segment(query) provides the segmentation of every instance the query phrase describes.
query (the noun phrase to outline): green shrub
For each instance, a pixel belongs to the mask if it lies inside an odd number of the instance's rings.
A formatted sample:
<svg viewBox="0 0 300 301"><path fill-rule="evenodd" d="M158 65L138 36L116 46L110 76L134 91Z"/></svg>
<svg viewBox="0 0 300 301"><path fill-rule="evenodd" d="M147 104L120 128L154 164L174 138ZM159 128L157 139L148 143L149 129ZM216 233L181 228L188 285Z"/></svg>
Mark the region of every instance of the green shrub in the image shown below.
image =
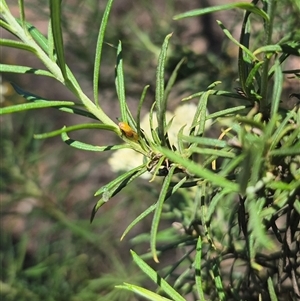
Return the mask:
<svg viewBox="0 0 300 301"><path fill-rule="evenodd" d="M223 10L238 9L244 12L239 41L235 39L222 22L216 21L231 43L238 47L238 86L236 91L218 89L222 84L215 78L207 88L182 100L198 99L192 122L187 129L182 126L178 133L176 144L171 143L169 137L175 119L166 120L168 97L184 60L180 60L165 84L165 72L168 48L173 34L166 35L161 47L156 72L155 100L149 113L150 133L146 133L141 126L141 111L149 86L143 89L135 117L130 111L126 102L121 41L117 47L116 76L115 81L121 115L120 121L117 125L103 110L98 93L102 49L109 15L113 0L108 1L101 23L95 54L93 80L93 101L86 95L65 61L61 19L61 1L50 1L50 13L48 38L44 37L38 30L26 21L23 1L19 1L20 19L13 18L5 1L1 0L1 27L16 36L19 40L1 39L1 45L33 53L45 65L45 70L22 66L1 64L1 72L28 73L55 78L73 93L77 101L48 100L14 85L15 90L28 101L24 104L12 105L1 109L1 114L51 107L56 108L66 113L84 116L97 122L68 126L48 133L34 135L38 140L59 135L66 144L82 150L101 152L128 148L144 156L144 163L124 173L94 193L100 198L95 205L90 220L94 220L97 210L124 188L147 172L152 172L152 180L162 176L162 184L155 203L140 214L124 231L122 238L136 225L148 215L153 214L150 232L134 238L133 244L150 243L150 252L139 256L132 250L133 259L141 270L157 284L159 290L155 292L141 286L125 283L118 288L132 291L150 300L233 300L294 300L300 297L299 276L300 222L300 128L299 91L293 91L289 97L297 100L292 108L280 106L288 99L283 99L283 88L284 76L292 76L299 82L299 69L284 70L283 64L292 56L300 57L300 32L296 25L300 7L296 0L283 3L274 0L227 4L191 11L175 16L175 20L194 17ZM69 138L69 133L84 129L97 129L111 132L120 137L126 144L95 146ZM147 264L146 260L159 261L165 254L172 254L172 258L163 269L156 271ZM224 109L207 114L207 106L212 100L230 104ZM280 23L281 13L286 10L290 12L285 24ZM162 219L176 223L164 229L160 227ZM211 131L205 130L207 120L212 120Z"/></svg>

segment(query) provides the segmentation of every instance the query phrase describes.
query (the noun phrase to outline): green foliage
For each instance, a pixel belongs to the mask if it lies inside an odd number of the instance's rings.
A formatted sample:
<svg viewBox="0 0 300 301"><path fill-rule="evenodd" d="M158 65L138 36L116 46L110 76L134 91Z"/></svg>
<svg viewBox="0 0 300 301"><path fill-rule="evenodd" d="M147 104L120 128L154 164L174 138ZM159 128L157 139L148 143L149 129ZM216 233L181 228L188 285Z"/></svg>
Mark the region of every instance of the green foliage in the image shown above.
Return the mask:
<svg viewBox="0 0 300 301"><path fill-rule="evenodd" d="M32 140L33 132L47 130L50 125L41 125L34 117L32 111L17 116L5 116L1 132L1 153L5 160L1 160L1 171L0 175L1 191L1 235L0 239L1 279L1 286L0 295L3 300L70 300L118 300L121 296L126 300L132 300L132 294L114 290L114 286L128 280L139 283L143 278L134 267L129 267L124 265L113 245L117 241L118 237L114 240L114 229L105 227L106 219L97 219L91 226L88 219L89 209L85 212L90 200L83 203L73 204L72 208L73 212L69 212L67 202L73 199L73 185L87 187L86 173L92 173L94 158L86 172L77 172L78 166L66 150L62 154L61 150L45 147L41 140ZM72 162L73 172L69 172L65 169L66 162ZM47 164L36 166L44 155L47 159ZM107 219L113 220L114 215L114 210L107 213ZM114 256L106 258L107 252ZM52 180L44 182L45 177ZM109 266L113 267L111 271L107 270Z"/></svg>
<svg viewBox="0 0 300 301"><path fill-rule="evenodd" d="M151 300L278 300L300 298L299 276L300 196L300 115L299 102L292 108L282 108L284 73L292 74L299 81L299 69L284 70L283 64L292 56L300 56L299 29L293 27L300 12L296 1L288 1L289 8L297 11L283 28L275 27L284 4L274 0L254 1L250 3L235 3L189 11L175 16L175 20L194 17L219 11L237 9L244 13L239 41L221 21L216 21L224 34L238 49L237 65L239 86L234 94L232 88L218 89L222 82L214 80L206 89L183 99L184 101L197 100L197 107L187 135L183 133L184 125L177 134L178 144L173 146L169 138L173 120L167 122L166 115L169 94L176 81L183 59L178 63L167 84L165 83L168 52L172 39L172 34L166 35L159 52L156 73L155 99L149 113L150 135L144 132L140 120L140 112L145 99L148 86L143 89L136 116L131 113L126 100L122 42L118 43L116 54L115 85L121 116L119 126L104 112L98 94L102 49L109 16L113 1L108 1L101 23L95 53L93 84L93 101L84 93L74 74L66 64L61 19L61 1L50 1L50 12L48 38L44 37L38 30L26 21L23 1L19 1L20 19L13 17L5 1L1 0L1 27L16 36L20 41L1 39L1 45L33 53L48 70L36 69L26 66L0 65L1 72L28 73L55 78L74 94L77 101L48 100L15 86L15 90L29 102L0 109L1 114L52 107L67 113L81 115L98 122L64 127L58 130L34 136L39 139L60 135L65 144L84 150L104 151L129 148L144 156L144 163L124 173L98 190L95 195L100 197L91 214L92 222L98 210L114 196L148 171L153 175L151 182L163 176L162 184L155 204L147 208L136 217L125 230L122 239L136 225L153 213L150 232L134 238L133 244L150 243L150 251L140 256L132 251L133 261L158 287L157 292L126 282L116 288L133 292ZM112 132L124 140L125 144L95 146L71 139L67 133L84 129L96 129ZM91 244L95 243L95 237L51 208L50 213L66 227ZM173 255L162 270L156 271L144 261L152 258L157 264L166 253ZM229 102L229 106L207 115L207 108L212 101ZM26 272L41 277L45 270L45 265L41 264ZM171 226L164 230L161 225L163 220L176 221L177 233ZM205 125L208 119L213 119L212 133L206 132ZM6 289L11 283L11 273L7 273L4 278ZM35 292L14 288L26 294L34 301ZM20 257L10 260L19 263L24 256L24 248L21 244ZM259 25L265 30L262 38L256 29ZM300 98L296 90L289 97ZM182 256L171 254L173 249ZM77 269L84 270L85 263ZM107 277L109 285L113 278ZM80 294L74 300L80 300ZM100 287L106 284L102 281Z"/></svg>

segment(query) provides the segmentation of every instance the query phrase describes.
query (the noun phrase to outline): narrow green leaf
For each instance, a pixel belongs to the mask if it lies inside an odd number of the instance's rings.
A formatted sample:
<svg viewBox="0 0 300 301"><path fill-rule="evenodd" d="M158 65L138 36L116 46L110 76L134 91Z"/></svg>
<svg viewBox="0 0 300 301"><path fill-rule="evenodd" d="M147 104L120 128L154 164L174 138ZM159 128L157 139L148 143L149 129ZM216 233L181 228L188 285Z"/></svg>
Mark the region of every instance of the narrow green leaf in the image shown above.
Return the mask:
<svg viewBox="0 0 300 301"><path fill-rule="evenodd" d="M218 25L219 25L225 34L231 41L242 49L249 57L252 61L259 61L257 57L246 47L236 40L231 34L225 27L222 22L217 20ZM249 63L251 63L250 60Z"/></svg>
<svg viewBox="0 0 300 301"><path fill-rule="evenodd" d="M149 87L149 85L146 85L143 90L142 94L140 98L137 113L137 117L136 121L137 127L137 133L140 138L141 136L140 119L140 115L143 103L144 103L145 98L147 91ZM143 145L146 150L146 146L144 144L144 139L141 139L142 147ZM143 136L145 136L144 134L143 132Z"/></svg>
<svg viewBox="0 0 300 301"><path fill-rule="evenodd" d="M180 155L172 151L165 148L160 148L160 152L166 156L173 162L177 163L184 167L191 173L201 178L206 179L211 182L214 186L227 188L232 192L239 192L239 185L236 183L230 181L216 173L211 171L196 163L186 158L184 158Z"/></svg>
<svg viewBox="0 0 300 301"><path fill-rule="evenodd" d="M36 49L33 47L26 44L22 42L6 39L0 39L0 46L9 47L24 50L28 51L36 55L37 53Z"/></svg>
<svg viewBox="0 0 300 301"><path fill-rule="evenodd" d="M34 137L36 139L43 139L56 136L67 132L76 131L86 129L100 129L112 131L115 131L115 128L109 125L102 124L96 123L91 123L87 124L81 124L68 127L64 127L61 129L46 133L42 134L35 134Z"/></svg>
<svg viewBox="0 0 300 301"><path fill-rule="evenodd" d="M199 136L204 133L205 127L206 118L207 110L207 106L208 98L212 92L210 89L203 94L201 96L199 99L196 112L195 112L191 127L190 135Z"/></svg>
<svg viewBox="0 0 300 301"><path fill-rule="evenodd" d="M269 277L267 281L269 294L270 295L271 301L278 301L278 300L274 287L273 281L271 277Z"/></svg>
<svg viewBox="0 0 300 301"><path fill-rule="evenodd" d="M22 88L13 83L11 83L11 84L16 92L17 93L29 101L39 102L44 102L48 101L48 100L38 95L34 94L22 89Z"/></svg>
<svg viewBox="0 0 300 301"><path fill-rule="evenodd" d="M235 157L234 159L230 160L230 162L223 167L221 169L219 173L220 176L224 176L224 177L228 175L232 172L233 172L236 167L238 167L245 158L245 154L241 154L241 155Z"/></svg>
<svg viewBox="0 0 300 301"><path fill-rule="evenodd" d="M271 99L270 99L268 91L269 90L270 74L269 66L270 66L271 55L267 53L265 53L264 58L264 62L262 70L261 82L259 83L260 85L260 93L261 97L260 106L260 111L265 117L265 118L270 116ZM270 18L270 22L268 22L264 24L265 36L265 45L270 45L272 42L273 37L274 21L275 14L276 8L276 1L269 1L269 2L265 7Z"/></svg>
<svg viewBox="0 0 300 301"><path fill-rule="evenodd" d="M239 122L243 124L243 125L247 125L255 127L263 131L265 130L265 125L258 121L251 119L247 117L238 117L234 118Z"/></svg>
<svg viewBox="0 0 300 301"><path fill-rule="evenodd" d="M249 64L249 58L245 58L246 55L241 47L239 47L238 56L238 67L239 81L242 88L242 90L245 94L248 99L250 96L250 91L248 87L246 85L246 81L249 75L249 72L251 68L251 64ZM251 32L251 29L249 17L251 13L248 10L244 15L244 16L241 28L240 39L240 44L244 46L245 48L249 48Z"/></svg>
<svg viewBox="0 0 300 301"><path fill-rule="evenodd" d="M151 171L151 172L153 175L153 176L151 180L152 181L155 177L155 176L159 174L160 168L163 167L163 165L162 167L164 160L165 162L165 157L163 156L161 156L157 162L155 166Z"/></svg>
<svg viewBox="0 0 300 301"><path fill-rule="evenodd" d="M135 252L131 250L131 254L135 263L137 264L142 271L164 291L167 295L171 297L173 301L186 301L183 297L168 284L164 279L160 277L156 271L155 271L140 258Z"/></svg>
<svg viewBox="0 0 300 301"><path fill-rule="evenodd" d="M133 292L149 300L154 301L173 301L170 299L168 299L157 294L153 292L142 287L126 283L123 284L125 285L119 285L115 286L116 288L125 289Z"/></svg>
<svg viewBox="0 0 300 301"><path fill-rule="evenodd" d="M124 231L120 239L121 242L123 239L130 230L143 219L156 209L157 203L156 203L152 205L144 211L130 223Z"/></svg>
<svg viewBox="0 0 300 301"><path fill-rule="evenodd" d="M275 116L277 114L279 106L281 100L281 96L283 84L283 76L281 68L281 66L278 60L276 60L274 65L275 69L273 88L273 92L271 104L271 117Z"/></svg>
<svg viewBox="0 0 300 301"><path fill-rule="evenodd" d="M22 273L22 271L24 272L23 266L24 268L24 262L25 262L28 249L29 238L28 234L23 233L25 234L20 237L20 240L16 246L16 252L15 263L14 261L15 266L14 268L16 273ZM3 294L3 291L2 292Z"/></svg>
<svg viewBox="0 0 300 301"><path fill-rule="evenodd" d="M204 155L213 155L218 157L231 158L235 158L236 156L236 154L227 150L219 150L208 148L204 148L192 146L190 149L191 152L194 153L198 153Z"/></svg>
<svg viewBox="0 0 300 301"><path fill-rule="evenodd" d="M79 115L91 118L97 120L99 119L92 114L92 113L76 108L68 107L68 103L70 103L70 101L62 101L63 105L54 107L58 109L65 112ZM24 90L12 82L11 84L17 93L22 96L27 100L33 102L47 102L52 101L42 97L28 92ZM73 106L74 105L80 106L82 104L71 102ZM115 133L117 128L115 126Z"/></svg>
<svg viewBox="0 0 300 301"><path fill-rule="evenodd" d="M275 202L273 203L271 207L265 207L259 214L261 219L266 220L270 220L271 218L276 216L281 209L278 208L282 208L287 205L287 203L289 200L290 191L288 190L284 190L277 194ZM295 180L294 183L297 183Z"/></svg>
<svg viewBox="0 0 300 301"><path fill-rule="evenodd" d="M220 301L225 301L226 299L225 289L224 289L222 280L220 272L217 264L214 264L212 271L213 273L213 279L215 283L215 287L218 294L219 298Z"/></svg>
<svg viewBox="0 0 300 301"><path fill-rule="evenodd" d="M298 144L299 145L294 147L288 148L282 148L273 150L268 153L272 156L285 156L296 155L300 155L300 145Z"/></svg>
<svg viewBox="0 0 300 301"><path fill-rule="evenodd" d="M197 202L200 206L199 214L201 223L203 226L204 235L209 243L210 247L211 248L215 250L216 249L211 232L210 225L206 223L207 218L206 217L207 210L208 196L208 190L211 185L207 181L203 181L202 180L199 188L197 192L196 198Z"/></svg>
<svg viewBox="0 0 300 301"><path fill-rule="evenodd" d="M273 190L278 190L285 191L283 190L291 191L299 186L300 188L300 183L296 183L293 181L289 181L291 182L287 183L280 181L273 181L267 185L267 187Z"/></svg>
<svg viewBox="0 0 300 301"><path fill-rule="evenodd" d="M94 196L97 196L101 194L106 191L110 190L113 187L124 181L130 176L135 173L139 171L144 165L141 165L139 166L124 173L123 173L115 179L104 186L103 186L95 192ZM123 146L128 148L128 145L124 144Z"/></svg>
<svg viewBox="0 0 300 301"><path fill-rule="evenodd" d="M160 49L155 43L152 39L151 36L136 24L137 23L131 22L127 25L129 25L129 29L136 35L139 40L143 45L145 49L144 51L146 50L153 54L155 58L158 58L160 51Z"/></svg>
<svg viewBox="0 0 300 301"><path fill-rule="evenodd" d="M35 27L31 24L27 22L26 23L27 28L28 32L30 29L30 33L31 35L39 46L50 56L50 54L48 50L48 43L46 37Z"/></svg>
<svg viewBox="0 0 300 301"><path fill-rule="evenodd" d="M258 15L265 19L268 22L269 18L267 14L262 10L256 6L250 3L240 2L237 3L234 3L216 6L209 7L202 9L197 9L180 14L177 15L172 18L175 20L177 20L185 18L199 16L201 15L215 12L220 11L228 10L236 8L243 9Z"/></svg>
<svg viewBox="0 0 300 301"><path fill-rule="evenodd" d="M157 133L157 128L158 127L154 126L154 110L156 103L154 102L151 107L149 117L149 122L151 131L151 135L153 140L156 145L160 145L160 143L161 143Z"/></svg>
<svg viewBox="0 0 300 301"><path fill-rule="evenodd" d="M184 144L184 140L182 139L184 128L187 126L185 125L181 127L177 135L177 149L179 153L184 153L186 148L186 145Z"/></svg>
<svg viewBox="0 0 300 301"><path fill-rule="evenodd" d="M93 79L93 83L94 101L97 106L99 106L99 96L98 89L100 74L101 58L104 39L105 31L107 26L109 14L112 6L113 0L108 0L102 19L101 23L97 40L96 50L95 53L94 68Z"/></svg>
<svg viewBox="0 0 300 301"><path fill-rule="evenodd" d="M196 252L195 261L195 274L196 286L198 294L198 299L201 300L205 300L202 284L201 270L202 270L201 266L202 250L202 241L200 236L199 235L197 242Z"/></svg>
<svg viewBox="0 0 300 301"><path fill-rule="evenodd" d="M158 131L158 135L160 139L163 146L166 145L165 132L164 134L166 124L165 115L167 103L167 100L165 99L164 84L164 73L165 65L167 57L167 53L169 42L170 37L171 38L172 34L170 34L165 37L161 50L158 61L158 64L156 72L156 83L155 100L157 112Z"/></svg>
<svg viewBox="0 0 300 301"><path fill-rule="evenodd" d="M24 0L18 0L20 15L20 19L22 26L25 30L26 27L25 22L25 15Z"/></svg>
<svg viewBox="0 0 300 301"><path fill-rule="evenodd" d="M186 60L186 58L182 58L177 64L170 77L167 84L165 89L164 96L166 100L166 103L172 88L176 80L178 73L179 70L182 65Z"/></svg>
<svg viewBox="0 0 300 301"><path fill-rule="evenodd" d="M227 142L222 140L210 138L204 137L190 136L180 135L179 137L183 139L185 141L195 143L198 145L202 145L211 146L215 148L220 147L218 148L222 148L228 146Z"/></svg>
<svg viewBox="0 0 300 301"><path fill-rule="evenodd" d="M173 287L178 288L180 287L183 295L187 295L189 293L193 291L192 284L190 283L187 284L189 285L186 285L187 279L190 279L192 272L193 274L192 268L190 265L189 267L182 271L180 271L180 274L174 283ZM191 260L190 257L189 260ZM195 298L194 300L196 300Z"/></svg>
<svg viewBox="0 0 300 301"><path fill-rule="evenodd" d="M211 94L212 95L226 97L230 98L234 98L244 100L246 100L246 98L242 96L237 93L233 93L228 91L216 90L212 89L209 91L212 91ZM198 92L182 99L182 101L186 101L194 98L198 98L203 95L206 91L200 91L202 92Z"/></svg>
<svg viewBox="0 0 300 301"><path fill-rule="evenodd" d="M254 66L249 73L245 83L246 88L249 90L254 89L254 79L257 75L257 74L263 63L264 62L256 62L254 65Z"/></svg>
<svg viewBox="0 0 300 301"><path fill-rule="evenodd" d="M55 49L57 56L58 64L60 68L64 78L66 80L68 79L68 75L67 75L65 58L64 51L63 39L61 21L61 0L54 0L50 1L50 12L51 24L53 36L54 41Z"/></svg>
<svg viewBox="0 0 300 301"><path fill-rule="evenodd" d="M298 145L299 148L300 146L300 133L299 126L295 126L294 129L294 130L287 138L284 144L284 147L285 149L290 147L291 145L292 147ZM296 119L296 123L300 124L300 112L298 109L299 118Z"/></svg>
<svg viewBox="0 0 300 301"><path fill-rule="evenodd" d="M34 109L39 109L53 107L67 106L71 106L75 104L73 102L59 101L42 101L44 102L39 102L20 104L11 106L3 108L0 108L0 115L8 114L13 113L29 110Z"/></svg>
<svg viewBox="0 0 300 301"><path fill-rule="evenodd" d="M207 88L207 90L212 90L217 86L223 83L220 81L214 81L216 82L212 82Z"/></svg>
<svg viewBox="0 0 300 301"><path fill-rule="evenodd" d="M61 137L64 142L72 147L82 150L97 152L99 152L115 150L121 149L126 147L127 146L123 144L121 145L116 145L100 146L96 146L85 143L71 139L67 134L66 132L62 132L61 135Z"/></svg>
<svg viewBox="0 0 300 301"><path fill-rule="evenodd" d="M190 261L191 259L191 255L195 250L194 246L187 251L185 251L183 255L173 264L172 264L170 268L165 274L164 279L166 279L170 276L174 275L174 271L182 264L187 261L186 260ZM179 277L178 277L174 283L173 287L177 287L183 282L181 281L186 281L187 272L190 276L191 272L191 266L185 271L183 271ZM187 240L187 239L176 240L176 242L175 243L172 237L170 237L170 239L171 243L167 246L167 248L178 247L178 245L183 244L188 241ZM166 238L168 238L169 237L167 231L164 237L163 240L167 245ZM164 234L165 233L161 234L164 235Z"/></svg>
<svg viewBox="0 0 300 301"><path fill-rule="evenodd" d="M48 43L46 37L34 26L30 23L26 21L24 23L26 27L26 29L38 45L42 48L44 52L48 54ZM21 25L22 25L21 21L17 19L15 20Z"/></svg>
<svg viewBox="0 0 300 301"><path fill-rule="evenodd" d="M255 56L262 53L273 53L282 52L282 49L280 45L276 44L277 45L266 45L259 48L254 51L253 53Z"/></svg>
<svg viewBox="0 0 300 301"><path fill-rule="evenodd" d="M24 90L15 84L13 83L11 83L11 84L17 93L29 101L36 102L46 102L51 101L35 94L33 94L29 92ZM67 101L66 101L62 103L67 103ZM75 104L73 101L72 104Z"/></svg>
<svg viewBox="0 0 300 301"><path fill-rule="evenodd" d="M15 28L14 28L9 24L5 21L1 19L0 20L0 28L2 28L11 33L11 34L16 36L16 32Z"/></svg>
<svg viewBox="0 0 300 301"><path fill-rule="evenodd" d="M16 65L0 64L0 72L8 72L13 73L28 74L41 75L45 76L54 77L51 73L45 70L37 69L31 67L25 66Z"/></svg>
<svg viewBox="0 0 300 301"><path fill-rule="evenodd" d="M135 120L126 102L126 111L128 124L136 131L137 127L136 121Z"/></svg>
<svg viewBox="0 0 300 301"><path fill-rule="evenodd" d="M83 110L74 107L70 107L63 106L59 107L56 107L61 111L63 111L68 113L75 114L86 117L90 118L94 120L99 120L96 116L91 113L87 111ZM81 105L77 103L76 103L76 105ZM116 131L116 126L115 128L115 133Z"/></svg>
<svg viewBox="0 0 300 301"><path fill-rule="evenodd" d="M264 204L265 203L263 198L256 199L256 197L251 197L249 195L246 204L247 211L249 212L249 222L248 224L249 230L255 239L255 243L256 243L258 247L264 247L270 250L272 250L275 246L274 247L274 242L270 239L266 231L262 218L260 214L262 212L262 208ZM257 248L253 247L252 256L251 254L251 259L255 259L255 250L257 250Z"/></svg>
<svg viewBox="0 0 300 301"><path fill-rule="evenodd" d="M92 222L98 209L106 203L114 196L118 193L125 187L131 183L134 180L139 177L147 171L147 169L146 164L143 164L134 169L131 170L123 174L113 181L107 185L106 185L96 192L95 195L102 193L102 197L95 205L91 214L90 222Z"/></svg>
<svg viewBox="0 0 300 301"><path fill-rule="evenodd" d="M299 200L295 200L295 201L293 205L298 214L300 215L300 201Z"/></svg>
<svg viewBox="0 0 300 301"><path fill-rule="evenodd" d="M223 188L223 190L214 196L210 202L206 213L205 216L205 220L206 224L210 223L212 217L216 210L216 208L219 202L225 199L225 196L229 194L231 192ZM234 200L234 197L233 198Z"/></svg>
<svg viewBox="0 0 300 301"><path fill-rule="evenodd" d="M279 126L278 126L273 134L271 139L270 150L272 150L276 148L280 140L291 131L295 129L295 126L292 124L287 124L289 123L291 119L291 115L288 113L286 117L281 121ZM285 144L285 148L289 146Z"/></svg>
<svg viewBox="0 0 300 301"><path fill-rule="evenodd" d="M159 223L160 222L163 205L166 198L167 193L170 186L171 181L176 165L173 165L170 169L167 176L165 177L160 193L159 197L157 201L157 204L152 222L151 228L150 245L152 255L155 262L159 262L157 257L156 248L156 240Z"/></svg>
<svg viewBox="0 0 300 301"><path fill-rule="evenodd" d="M120 105L121 115L121 117L122 121L128 123L127 116L127 107L125 94L124 73L123 68L122 47L121 41L120 40L118 45L117 52L117 60L115 70L116 77L115 80L116 89Z"/></svg>
<svg viewBox="0 0 300 301"><path fill-rule="evenodd" d="M55 63L56 63L57 59L57 55L55 49L54 39L53 34L51 23L52 22L49 22L48 27L48 35L47 33L48 40L46 41L47 43L47 47L48 51L47 52L50 59Z"/></svg>
<svg viewBox="0 0 300 301"><path fill-rule="evenodd" d="M235 107L219 111L215 113L210 114L206 116L206 119L211 119L215 118L228 116L232 115L237 112L241 111L247 108L246 106L238 106L236 107Z"/></svg>

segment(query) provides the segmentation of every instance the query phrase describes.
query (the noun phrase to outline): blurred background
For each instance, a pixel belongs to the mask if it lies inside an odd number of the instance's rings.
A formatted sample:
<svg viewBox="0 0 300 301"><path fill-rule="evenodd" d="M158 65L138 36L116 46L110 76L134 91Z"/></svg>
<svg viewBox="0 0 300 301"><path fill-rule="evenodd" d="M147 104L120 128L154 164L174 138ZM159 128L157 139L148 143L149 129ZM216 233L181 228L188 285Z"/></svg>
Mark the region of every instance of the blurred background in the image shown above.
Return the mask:
<svg viewBox="0 0 300 301"><path fill-rule="evenodd" d="M140 300L129 293L112 289L116 285L125 282L151 285L132 262L129 252L130 247L140 253L147 252L149 244L142 234L148 233L151 225L151 217L145 219L120 242L120 238L127 225L144 210L156 201L161 187L161 178L152 183L142 179L138 180L112 199L99 210L92 224L89 220L92 209L98 198L93 197L95 191L116 177L115 169L107 163L112 153L98 153L79 151L63 143L59 137L43 140L33 140L33 134L42 133L66 126L90 121L82 117L67 115L57 110L44 109L37 111L1 116L1 171L0 175L1 201L1 294L2 300L70 300L74 301L97 300ZM170 96L168 108L172 112L184 97L204 89L211 83L218 80L223 81L219 89L232 91L239 86L237 80L237 47L228 41L216 23L219 19L238 39L242 15L241 11L229 11L178 21L172 19L174 15L193 9L233 2L212 0L190 1L181 0L149 1L116 0L110 16L105 38L106 44L103 50L99 89L101 103L106 113L114 120L120 116L114 82L114 68L118 41L122 40L127 101L134 117L139 99L145 85L150 85L142 115L147 112L153 103L155 92L155 73L160 47L166 35L172 32L166 74L170 75L178 62L185 56L187 60L180 70L176 84ZM76 76L87 95L92 97L92 83L94 54L98 31L106 1L88 1L66 0L63 4L63 21L66 56L69 66ZM53 79L31 75L1 74L1 106L25 102L12 88L9 82L14 82L23 89L46 98L56 100L76 100L70 92ZM27 19L46 36L48 25L48 1L25 1ZM25 52L1 48L1 63L38 67L42 67L36 58ZM72 133L72 138L96 145L120 143L119 138L108 132L94 131ZM282 105L289 106L288 95L298 89L293 79L286 77ZM225 108L231 103L216 98L209 102L208 108L210 112ZM17 1L7 1L14 16L18 16ZM286 69L294 68L299 62L292 58L287 63ZM158 268L163 266L172 254L167 254ZM257 28L258 39L263 38L263 29ZM288 9L282 13L282 20L290 13ZM2 38L12 38L2 30ZM166 219L166 226L175 221Z"/></svg>

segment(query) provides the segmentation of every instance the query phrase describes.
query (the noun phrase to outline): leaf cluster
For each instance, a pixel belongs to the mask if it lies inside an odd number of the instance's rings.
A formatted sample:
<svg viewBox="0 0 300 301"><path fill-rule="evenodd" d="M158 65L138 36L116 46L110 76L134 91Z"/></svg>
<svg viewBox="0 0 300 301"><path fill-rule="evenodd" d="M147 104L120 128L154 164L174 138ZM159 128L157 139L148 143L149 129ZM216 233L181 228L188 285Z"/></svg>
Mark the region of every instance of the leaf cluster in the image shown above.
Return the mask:
<svg viewBox="0 0 300 301"><path fill-rule="evenodd" d="M173 123L166 121L166 112L169 95L184 59L178 63L166 84L165 71L168 47L173 34L166 35L161 48L156 73L155 100L150 111L151 135L147 135L140 126L140 114L148 86L143 89L135 117L131 114L126 101L122 53L122 42L117 43L115 84L121 115L120 124L116 125L102 109L98 94L102 48L109 15L113 1L108 1L99 31L95 55L93 81L93 100L89 99L83 91L65 61L63 38L60 19L62 7L60 1L50 1L49 31L47 39L35 28L25 20L24 1L19 2L20 18L13 18L5 1L1 0L1 27L16 36L20 41L1 39L1 45L31 52L42 61L47 70L38 70L25 66L0 65L1 72L32 73L37 75L54 77L69 89L77 97L78 102L62 101L45 99L15 86L16 91L30 102L1 109L1 115L25 110L53 107L68 113L77 114L94 119L97 123L82 124L65 128L49 133L36 135L36 139L61 135L63 141L73 147L91 151L103 151L130 148L145 156L145 163L121 175L97 191L95 195L100 197L93 210L91 220L95 217L97 210L123 189L144 173L151 172L154 178L163 177L162 184L156 203L145 210L126 228L122 238L137 224L148 215L153 213L151 230L147 238L150 242L150 254L144 254L145 259L151 256L156 263L164 253L171 249L181 250L183 256L165 269L163 278L151 268L136 253L132 252L134 262L163 290L156 293L141 287L126 283L118 288L130 290L151 300L185 300L183 296L192 295L195 300L250 300L254 298L265 300L282 300L287 295L292 299L300 296L299 278L300 166L300 115L299 104L288 110L281 107L284 74L291 74L299 81L299 69L283 70L283 64L290 56L300 56L299 30L287 31L281 39L274 41L276 20L280 5L276 0L255 0L250 3L233 3L191 11L175 16L174 20L237 8L245 12L238 41L220 20L216 22L230 41L238 47L238 79L240 87L235 91L218 89L220 82L216 80L204 90L187 97L183 101L197 100L197 108L187 136L183 134L184 126L178 133L178 145L171 145L167 134ZM83 129L99 129L113 132L124 140L125 144L106 146L95 146L71 139L68 132ZM181 235L173 235L169 244L164 243L172 231L164 233L160 228L161 220L166 217L180 221ZM234 98L239 101L239 105L207 114L207 105L214 99L222 100ZM252 39L255 35L255 22L262 24L266 35L259 46L252 46ZM208 137L205 130L205 121L213 119L217 134ZM290 1L290 5L297 9L296 2ZM289 96L299 98L296 91ZM186 197L175 200L181 194ZM169 278L173 285L166 283ZM157 118L157 128L153 123ZM177 272L179 265L183 270Z"/></svg>

